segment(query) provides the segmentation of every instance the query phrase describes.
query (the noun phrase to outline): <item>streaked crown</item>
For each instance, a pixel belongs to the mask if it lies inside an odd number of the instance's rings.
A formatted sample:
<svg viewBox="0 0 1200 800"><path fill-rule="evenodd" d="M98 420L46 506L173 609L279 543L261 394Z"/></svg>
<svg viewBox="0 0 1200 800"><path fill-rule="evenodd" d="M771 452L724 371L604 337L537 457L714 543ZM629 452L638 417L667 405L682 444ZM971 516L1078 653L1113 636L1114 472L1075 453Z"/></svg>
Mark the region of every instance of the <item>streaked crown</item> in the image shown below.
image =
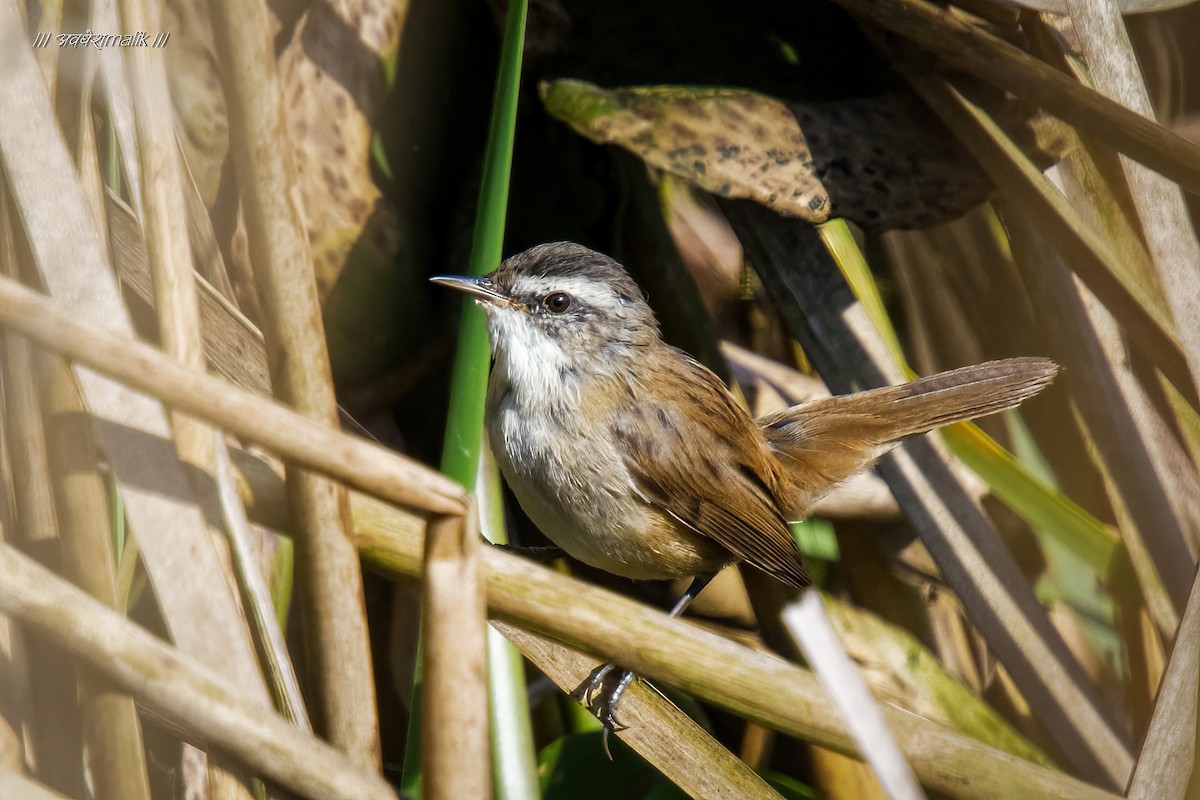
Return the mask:
<svg viewBox="0 0 1200 800"><path fill-rule="evenodd" d="M532 326L567 350L597 351L607 346L648 344L658 339L658 324L640 289L620 264L608 256L571 242L557 242L537 246L507 259L488 276L493 290L511 302L493 304L488 308L495 345L502 346L501 340L513 325Z"/></svg>

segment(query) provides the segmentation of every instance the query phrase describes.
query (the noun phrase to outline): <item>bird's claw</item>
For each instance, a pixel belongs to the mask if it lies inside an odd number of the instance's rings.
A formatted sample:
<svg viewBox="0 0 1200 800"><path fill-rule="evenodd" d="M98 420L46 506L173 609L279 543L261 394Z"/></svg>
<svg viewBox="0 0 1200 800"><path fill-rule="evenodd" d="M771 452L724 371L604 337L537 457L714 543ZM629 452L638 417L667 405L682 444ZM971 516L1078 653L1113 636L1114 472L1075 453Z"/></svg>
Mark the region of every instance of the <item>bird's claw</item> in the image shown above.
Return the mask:
<svg viewBox="0 0 1200 800"><path fill-rule="evenodd" d="M604 729L602 741L606 755L612 760L608 745L608 737L610 733L626 730L628 726L622 723L617 717L618 707L623 694L636 676L631 672L617 668L615 664L606 664L594 670L570 695L584 705L602 722ZM615 684L610 690L604 686L612 674L618 676Z"/></svg>
<svg viewBox="0 0 1200 800"><path fill-rule="evenodd" d="M606 731L619 732L626 730L628 726L622 723L617 717L617 705L610 700L610 695L605 695L595 703L588 706L589 710L602 722Z"/></svg>
<svg viewBox="0 0 1200 800"><path fill-rule="evenodd" d="M598 702L597 697L598 693L602 695L604 683L608 676L618 669L614 664L609 663L600 666L593 670L585 680L571 692L571 696L590 710L595 710L594 706Z"/></svg>

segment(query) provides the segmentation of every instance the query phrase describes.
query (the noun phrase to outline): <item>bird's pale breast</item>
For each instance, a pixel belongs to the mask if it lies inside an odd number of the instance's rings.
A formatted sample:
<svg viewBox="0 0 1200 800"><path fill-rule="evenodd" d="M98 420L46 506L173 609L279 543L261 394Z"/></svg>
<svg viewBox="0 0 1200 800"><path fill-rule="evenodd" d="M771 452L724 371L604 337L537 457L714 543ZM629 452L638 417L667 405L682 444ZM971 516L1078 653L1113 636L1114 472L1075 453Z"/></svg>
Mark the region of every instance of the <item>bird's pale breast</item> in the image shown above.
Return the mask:
<svg viewBox="0 0 1200 800"><path fill-rule="evenodd" d="M615 441L607 429L598 429L570 399L585 403L583 386L549 396L523 392L508 383L500 363L489 388L487 421L490 443L502 473L526 514L546 536L576 559L612 573L635 579L658 579L682 577L715 570L732 560L732 556L712 541L691 531L665 512L647 503L639 496ZM554 401L569 407L550 408Z"/></svg>

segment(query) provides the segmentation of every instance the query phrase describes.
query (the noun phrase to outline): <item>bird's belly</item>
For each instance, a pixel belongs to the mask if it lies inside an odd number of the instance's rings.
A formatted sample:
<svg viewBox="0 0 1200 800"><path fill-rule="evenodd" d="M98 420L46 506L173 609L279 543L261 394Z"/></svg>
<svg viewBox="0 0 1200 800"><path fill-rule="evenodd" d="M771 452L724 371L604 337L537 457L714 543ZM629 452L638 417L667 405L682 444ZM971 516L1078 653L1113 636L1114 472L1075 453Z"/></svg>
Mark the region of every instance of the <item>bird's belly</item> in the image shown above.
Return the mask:
<svg viewBox="0 0 1200 800"><path fill-rule="evenodd" d="M618 514L592 504L591 498L577 496L565 503L555 494L525 484L513 491L526 513L544 534L570 555L578 560L611 573L634 579L670 579L714 571L733 559L730 554L710 541L681 526L672 518L637 499L617 505Z"/></svg>
<svg viewBox="0 0 1200 800"><path fill-rule="evenodd" d="M668 579L714 571L734 559L724 548L680 524L676 519L648 503L635 492L628 471L611 440L591 437L582 431L569 432L542 424L535 426L514 409L501 407L489 425L492 449L502 472L525 513L548 538L579 561L615 574L634 579Z"/></svg>

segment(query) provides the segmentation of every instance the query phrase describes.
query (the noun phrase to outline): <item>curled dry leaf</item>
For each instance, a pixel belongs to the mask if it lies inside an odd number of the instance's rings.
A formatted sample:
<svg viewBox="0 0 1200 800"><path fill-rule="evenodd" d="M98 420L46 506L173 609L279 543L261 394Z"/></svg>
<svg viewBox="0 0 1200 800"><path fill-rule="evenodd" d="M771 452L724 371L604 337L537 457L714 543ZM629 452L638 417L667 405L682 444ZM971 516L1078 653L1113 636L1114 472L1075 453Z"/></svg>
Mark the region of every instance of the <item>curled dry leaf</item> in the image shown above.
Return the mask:
<svg viewBox="0 0 1200 800"><path fill-rule="evenodd" d="M678 86L633 87L607 90L582 81L564 79L542 85L542 97L548 112L594 142L623 146L651 165L681 177L720 197L752 199L784 215L819 224L831 217L847 218L867 230L926 227L953 219L987 199L993 188L990 180L952 136L913 95L897 92L819 102L785 102L745 89ZM1037 163L1050 163L1067 148L1057 123L996 92L985 92L987 103Z"/></svg>
<svg viewBox="0 0 1200 800"><path fill-rule="evenodd" d="M781 102L753 92L734 89L682 87L643 87L608 91L582 81L560 80L542 86L542 96L549 112L592 141L618 144L635 153L649 164L685 178L721 197L754 199L788 215L814 222L824 221L830 214L830 198L815 173L812 154L793 113Z"/></svg>
<svg viewBox="0 0 1200 800"><path fill-rule="evenodd" d="M437 146L443 132L440 107L429 104L445 94L440 82L447 73L447 47L433 43L455 19L454 10L409 14L411 4L371 0L305 4L302 16L286 32L278 60L287 130L296 168L296 192L303 215L335 378L343 385L358 385L375 377L420 337L426 295L423 276L432 250L423 187L436 186ZM385 195L376 184L372 164L403 190L394 196ZM386 132L380 142L385 158L372 157L372 142L377 131ZM404 89L398 91L387 76L390 69L402 70Z"/></svg>
<svg viewBox="0 0 1200 800"><path fill-rule="evenodd" d="M395 54L407 13L404 5L365 0L342 5L316 4L307 9L278 57L287 125L297 169L297 191L300 196L320 294L323 302L346 266L355 245L364 246L384 262L398 250L395 211L376 186L370 170L371 139L386 93L383 61Z"/></svg>

